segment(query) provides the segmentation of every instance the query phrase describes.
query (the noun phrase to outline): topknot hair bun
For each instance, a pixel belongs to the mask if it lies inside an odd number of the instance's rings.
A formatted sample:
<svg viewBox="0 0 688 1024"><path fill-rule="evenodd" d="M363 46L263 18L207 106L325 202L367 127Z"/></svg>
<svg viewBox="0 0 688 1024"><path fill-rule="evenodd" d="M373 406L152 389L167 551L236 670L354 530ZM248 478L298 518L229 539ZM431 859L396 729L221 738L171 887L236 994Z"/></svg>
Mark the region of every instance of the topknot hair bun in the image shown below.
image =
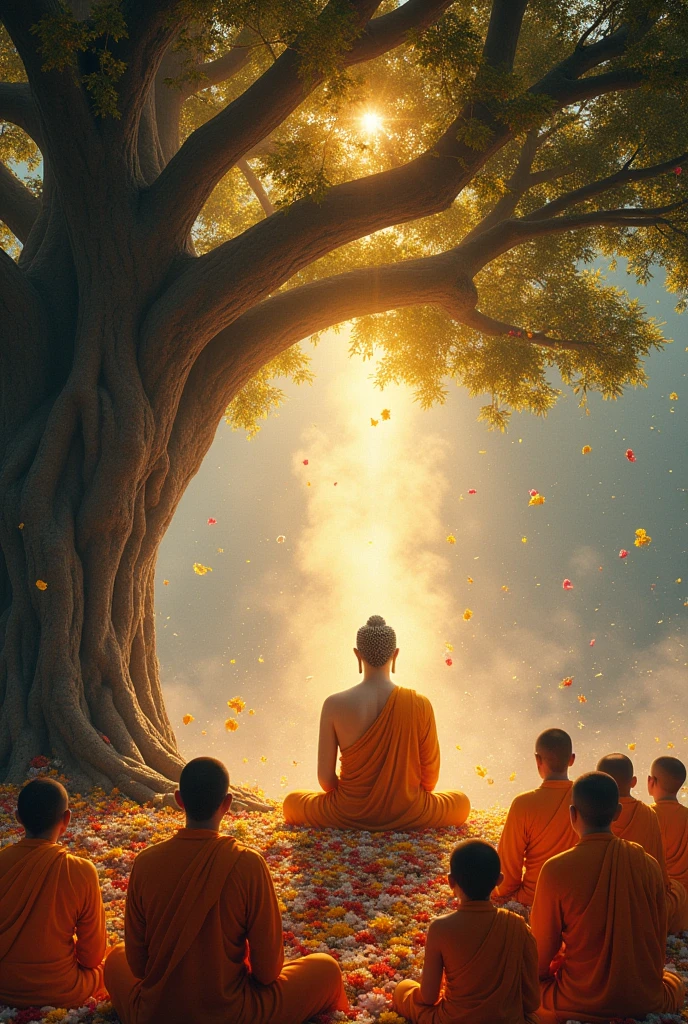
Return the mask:
<svg viewBox="0 0 688 1024"><path fill-rule="evenodd" d="M379 615L371 615L367 621L366 625L361 627L357 633L357 649L364 660L373 667L381 667L389 661L397 647L395 630L387 625L385 619Z"/></svg>

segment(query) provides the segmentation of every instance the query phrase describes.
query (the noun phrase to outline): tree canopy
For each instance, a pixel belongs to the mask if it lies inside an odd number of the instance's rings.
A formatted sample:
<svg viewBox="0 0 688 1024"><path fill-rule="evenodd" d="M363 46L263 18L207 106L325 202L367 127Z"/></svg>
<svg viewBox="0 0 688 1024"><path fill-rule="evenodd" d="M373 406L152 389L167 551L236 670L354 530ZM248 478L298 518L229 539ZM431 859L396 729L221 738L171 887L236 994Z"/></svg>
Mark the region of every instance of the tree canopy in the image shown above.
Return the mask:
<svg viewBox="0 0 688 1024"><path fill-rule="evenodd" d="M87 779L123 785L134 796L169 789L181 763L161 699L154 639L153 587L157 546L223 415L250 432L282 398L279 379L311 380L307 350L298 344L351 320L350 350L372 362L377 383L406 382L425 406L444 400L451 380L486 399L480 415L490 429L505 429L513 409L544 415L567 387L584 403L593 391L612 399L645 380L644 358L665 342L661 325L595 269L595 260L623 260L641 283L659 266L682 309L688 293L688 101L688 8L683 0L162 0L0 0L0 301L3 323L0 357L0 767L15 778L31 754L55 748L82 766Z"/></svg>

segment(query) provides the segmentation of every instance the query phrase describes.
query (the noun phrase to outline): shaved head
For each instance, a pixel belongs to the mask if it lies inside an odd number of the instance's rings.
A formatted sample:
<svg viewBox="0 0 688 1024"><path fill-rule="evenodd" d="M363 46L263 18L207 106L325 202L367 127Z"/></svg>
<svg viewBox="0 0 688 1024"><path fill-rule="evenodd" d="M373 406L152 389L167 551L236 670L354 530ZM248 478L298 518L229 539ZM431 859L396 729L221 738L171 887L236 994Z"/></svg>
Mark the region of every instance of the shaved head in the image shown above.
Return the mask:
<svg viewBox="0 0 688 1024"><path fill-rule="evenodd" d="M555 774L565 774L568 769L572 754L572 739L564 730L552 728L541 733L536 740L535 750L550 771Z"/></svg>
<svg viewBox="0 0 688 1024"><path fill-rule="evenodd" d="M501 872L500 859L496 850L492 845L481 839L467 839L456 846L450 857L450 876L471 900L487 900L498 882Z"/></svg>
<svg viewBox="0 0 688 1024"><path fill-rule="evenodd" d="M614 819L619 803L619 790L616 782L609 774L598 771L585 773L575 781L572 788L572 802L584 824L590 828L607 829Z"/></svg>
<svg viewBox="0 0 688 1024"><path fill-rule="evenodd" d="M17 817L28 834L39 836L57 827L68 808L68 795L64 787L52 778L36 778L25 785L19 793L17 804Z"/></svg>
<svg viewBox="0 0 688 1024"><path fill-rule="evenodd" d="M198 757L188 762L180 774L179 789L187 816L196 821L205 821L211 818L219 809L229 790L230 779L225 765L217 759L209 757Z"/></svg>
<svg viewBox="0 0 688 1024"><path fill-rule="evenodd" d="M663 790L674 795L679 791L684 784L687 776L686 769L683 763L677 758L669 756L663 756L658 758L652 763L651 770L651 776L655 777Z"/></svg>
<svg viewBox="0 0 688 1024"><path fill-rule="evenodd" d="M629 796L633 784L634 776L634 770L632 760L622 753L611 753L600 760L597 765L597 772L601 772L611 776L616 781L619 791L620 796Z"/></svg>

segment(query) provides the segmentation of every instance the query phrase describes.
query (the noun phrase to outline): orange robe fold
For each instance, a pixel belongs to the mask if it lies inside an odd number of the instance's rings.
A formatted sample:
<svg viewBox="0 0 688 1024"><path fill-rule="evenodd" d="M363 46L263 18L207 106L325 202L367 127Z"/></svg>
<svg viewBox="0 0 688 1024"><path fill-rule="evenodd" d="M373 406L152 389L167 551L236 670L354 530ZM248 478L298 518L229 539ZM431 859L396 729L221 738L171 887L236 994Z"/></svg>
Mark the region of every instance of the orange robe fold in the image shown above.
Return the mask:
<svg viewBox="0 0 688 1024"><path fill-rule="evenodd" d="M439 1002L432 1006L420 1002L420 986L416 981L401 980L394 993L394 1009L415 1024L533 1024L538 1019L533 1015L540 1001L535 940L523 918L509 911L481 901L465 903L455 912L435 922L444 968L444 989Z"/></svg>
<svg viewBox="0 0 688 1024"><path fill-rule="evenodd" d="M664 846L667 868L674 890L682 891L685 897L683 913L679 911L670 923L670 932L679 932L688 930L688 808L674 799L665 799L657 802L651 809L656 816L659 824Z"/></svg>
<svg viewBox="0 0 688 1024"><path fill-rule="evenodd" d="M613 833L620 838L639 845L658 862L664 880L667 904L667 928L669 934L675 934L688 928L688 894L679 882L671 879L668 870L660 825L656 815L650 806L630 796L620 798L622 812L620 816L612 825Z"/></svg>
<svg viewBox="0 0 688 1024"><path fill-rule="evenodd" d="M548 859L575 846L578 838L571 825L569 811L572 782L568 780L547 780L538 789L521 794L514 799L510 807L498 847L504 881L494 893L501 900L514 900L526 906L532 905L539 873Z"/></svg>
<svg viewBox="0 0 688 1024"><path fill-rule="evenodd" d="M440 754L433 709L428 699L410 689L397 687L390 696L379 716L359 740L341 752L341 764L338 788L328 793L300 791L289 794L284 801L283 815L289 824L380 831L458 826L467 819L470 808L469 799L461 792L433 793L439 774Z"/></svg>
<svg viewBox="0 0 688 1024"><path fill-rule="evenodd" d="M104 998L102 961L106 950L105 916L96 869L91 862L71 855L57 843L39 839L24 839L0 851L0 1003L19 1008L50 1005L65 1008L79 1007L90 997Z"/></svg>
<svg viewBox="0 0 688 1024"><path fill-rule="evenodd" d="M572 1019L601 1024L617 1017L643 1020L648 1014L675 1013L682 1007L685 993L680 977L665 971L666 905L664 881L658 863L636 844L627 842L607 832L584 836L575 848L548 861L540 873L530 923L537 942L542 993L539 1015L545 1024Z"/></svg>
<svg viewBox="0 0 688 1024"><path fill-rule="evenodd" d="M171 839L142 851L136 859L130 877L125 916L125 945L116 946L105 963L105 983L123 1024L157 1024L161 1021L248 1024L297 1024L322 1011L348 1008L338 964L329 956L316 955L284 965L282 927L276 895L266 864L259 854L214 831L182 829Z"/></svg>

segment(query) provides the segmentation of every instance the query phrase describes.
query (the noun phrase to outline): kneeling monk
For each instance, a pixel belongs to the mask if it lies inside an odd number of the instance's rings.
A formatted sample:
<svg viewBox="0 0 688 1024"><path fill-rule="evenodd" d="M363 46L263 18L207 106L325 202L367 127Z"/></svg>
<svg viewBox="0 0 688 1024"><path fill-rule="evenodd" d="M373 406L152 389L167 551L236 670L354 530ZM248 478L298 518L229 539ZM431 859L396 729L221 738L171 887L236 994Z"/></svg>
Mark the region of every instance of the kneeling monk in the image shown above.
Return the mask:
<svg viewBox="0 0 688 1024"><path fill-rule="evenodd" d="M358 631L355 652L364 680L358 685L326 698L321 714L317 777L324 792L293 792L284 799L284 817L289 824L380 831L458 826L466 820L471 806L463 792L432 793L439 777L440 753L433 711L428 699L391 681L390 670L394 673L398 652L395 632L381 616L374 615ZM338 749L341 755L340 775L335 774Z"/></svg>
<svg viewBox="0 0 688 1024"><path fill-rule="evenodd" d="M267 866L260 854L219 833L220 821L231 805L228 772L222 763L209 757L191 760L182 771L176 801L186 813L186 826L170 839L142 851L135 860L130 879L125 911L125 944L115 947L105 963L105 983L122 1024L157 1024L162 1021L213 1024L300 1024L321 1012L349 1009L339 967L330 955L316 954L284 964L282 927L276 894Z"/></svg>
<svg viewBox="0 0 688 1024"><path fill-rule="evenodd" d="M490 902L490 894L501 878L499 857L493 846L481 839L469 839L459 844L451 854L448 882L459 905L456 911L435 919L429 924L421 982L402 980L394 991L393 1002L395 1009L414 1024L537 1024L538 1018L534 1013L540 1002L536 944L528 926L522 917L506 909L498 909Z"/></svg>
<svg viewBox="0 0 688 1024"><path fill-rule="evenodd" d="M106 948L105 916L96 869L90 861L69 854L58 842L69 825L68 795L62 785L52 779L38 778L26 784L19 794L16 817L25 830L26 837L0 851L0 1003L20 1008L49 1005L65 1008L82 1006L89 997L105 998L102 963Z"/></svg>
<svg viewBox="0 0 688 1024"><path fill-rule="evenodd" d="M580 839L576 847L549 860L540 872L530 922L537 943L542 1000L539 1015L545 1024L571 1019L602 1024L615 1017L642 1020L650 1014L677 1013L683 1005L685 989L679 976L664 971L666 930L666 903L664 882L658 863L638 845L615 837L611 826L621 813L617 783L607 774L592 771L575 781L572 791L571 822Z"/></svg>
<svg viewBox="0 0 688 1024"><path fill-rule="evenodd" d="M667 928L669 934L676 934L688 928L688 902L686 890L679 881L671 878L668 870L663 839L657 816L649 805L631 796L631 791L637 784L632 761L623 753L614 753L601 758L596 770L610 775L617 783L622 810L620 816L612 825L612 831L616 836L639 845L658 862L664 879L667 904Z"/></svg>

